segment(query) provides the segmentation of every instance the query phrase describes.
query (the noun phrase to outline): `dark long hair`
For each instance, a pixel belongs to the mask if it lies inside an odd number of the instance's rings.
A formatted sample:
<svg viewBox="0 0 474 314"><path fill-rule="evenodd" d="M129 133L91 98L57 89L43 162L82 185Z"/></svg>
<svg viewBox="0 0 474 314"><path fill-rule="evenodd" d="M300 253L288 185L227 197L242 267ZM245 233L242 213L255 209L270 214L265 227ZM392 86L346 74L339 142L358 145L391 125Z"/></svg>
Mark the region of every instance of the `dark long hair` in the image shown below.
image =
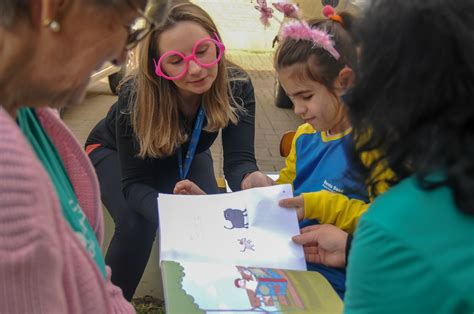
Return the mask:
<svg viewBox="0 0 474 314"><path fill-rule="evenodd" d="M357 143L355 160L362 169L372 192L376 195L376 181L371 177L376 167L386 162L395 174L394 184L414 173L425 190L447 185L453 192L457 207L464 213L474 215L474 0L445 1L441 0L373 0L358 28L358 35L362 46L358 83L346 100ZM374 150L380 151L379 158L369 165L362 165L359 157ZM434 172L443 173L443 181L431 181L429 175Z"/></svg>

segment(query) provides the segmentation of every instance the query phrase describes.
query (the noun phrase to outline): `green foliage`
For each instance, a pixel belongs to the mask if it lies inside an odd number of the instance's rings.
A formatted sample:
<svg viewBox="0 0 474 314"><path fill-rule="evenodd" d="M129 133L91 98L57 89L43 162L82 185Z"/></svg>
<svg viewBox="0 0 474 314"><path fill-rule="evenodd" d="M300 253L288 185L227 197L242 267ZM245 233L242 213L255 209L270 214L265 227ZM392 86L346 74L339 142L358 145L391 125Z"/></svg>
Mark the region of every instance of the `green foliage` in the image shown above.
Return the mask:
<svg viewBox="0 0 474 314"><path fill-rule="evenodd" d="M133 306L134 306L137 313L138 314L165 314L165 308L164 303L163 301L158 299L151 296L145 296L141 298L134 298L132 301Z"/></svg>

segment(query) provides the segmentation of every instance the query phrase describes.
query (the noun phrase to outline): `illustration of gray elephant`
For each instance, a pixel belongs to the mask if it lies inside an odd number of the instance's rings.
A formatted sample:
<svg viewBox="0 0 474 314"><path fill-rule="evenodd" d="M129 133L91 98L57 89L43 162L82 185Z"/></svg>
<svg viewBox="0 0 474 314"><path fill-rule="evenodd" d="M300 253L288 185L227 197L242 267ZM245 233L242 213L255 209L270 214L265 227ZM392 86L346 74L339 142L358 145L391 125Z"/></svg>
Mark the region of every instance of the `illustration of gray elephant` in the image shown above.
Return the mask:
<svg viewBox="0 0 474 314"><path fill-rule="evenodd" d="M223 227L227 229L241 228L248 228L247 215L247 211L246 209L242 210L238 209L227 208L224 212L224 216L226 220L230 221L232 223L232 227L230 228L226 226Z"/></svg>

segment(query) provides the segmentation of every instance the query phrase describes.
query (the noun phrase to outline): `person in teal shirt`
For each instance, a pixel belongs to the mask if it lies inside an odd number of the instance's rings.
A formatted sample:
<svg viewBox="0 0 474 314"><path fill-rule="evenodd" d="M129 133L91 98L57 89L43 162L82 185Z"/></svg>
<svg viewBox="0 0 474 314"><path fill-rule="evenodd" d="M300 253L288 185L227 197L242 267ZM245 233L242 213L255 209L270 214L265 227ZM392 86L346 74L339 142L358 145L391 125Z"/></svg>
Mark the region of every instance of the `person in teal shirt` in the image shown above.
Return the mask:
<svg viewBox="0 0 474 314"><path fill-rule="evenodd" d="M474 2L470 0L447 1L437 0L374 0L369 4L359 29L361 48L359 82L346 97L352 124L355 144L353 164L361 170L372 192L376 195L377 175L388 168L395 174L388 191L378 196L360 220L348 255L347 283L345 313L474 313L474 48ZM294 238L295 242L316 245L313 259L333 266L344 265L347 234L334 226L322 225L307 233ZM376 152L378 158L364 164L364 156Z"/></svg>
<svg viewBox="0 0 474 314"><path fill-rule="evenodd" d="M446 186L429 191L420 187L416 175L405 179L375 201L364 215L359 223L349 258L346 300L346 313L474 313L474 216L465 214L458 209L452 189ZM434 175L433 182L442 182L443 177Z"/></svg>

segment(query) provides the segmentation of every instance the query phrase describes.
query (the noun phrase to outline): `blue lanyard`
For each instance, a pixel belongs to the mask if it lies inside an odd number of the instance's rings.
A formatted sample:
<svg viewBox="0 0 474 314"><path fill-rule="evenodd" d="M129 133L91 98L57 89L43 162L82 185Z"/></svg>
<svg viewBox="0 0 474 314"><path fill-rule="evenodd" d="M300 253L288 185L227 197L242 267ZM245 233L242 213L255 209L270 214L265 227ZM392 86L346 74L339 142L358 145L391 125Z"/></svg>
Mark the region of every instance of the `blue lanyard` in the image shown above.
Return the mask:
<svg viewBox="0 0 474 314"><path fill-rule="evenodd" d="M191 138L183 166L181 145L178 149L178 162L180 179L183 180L186 178L189 172L190 168L195 152L199 139L204 119L204 111L201 105L199 110Z"/></svg>

